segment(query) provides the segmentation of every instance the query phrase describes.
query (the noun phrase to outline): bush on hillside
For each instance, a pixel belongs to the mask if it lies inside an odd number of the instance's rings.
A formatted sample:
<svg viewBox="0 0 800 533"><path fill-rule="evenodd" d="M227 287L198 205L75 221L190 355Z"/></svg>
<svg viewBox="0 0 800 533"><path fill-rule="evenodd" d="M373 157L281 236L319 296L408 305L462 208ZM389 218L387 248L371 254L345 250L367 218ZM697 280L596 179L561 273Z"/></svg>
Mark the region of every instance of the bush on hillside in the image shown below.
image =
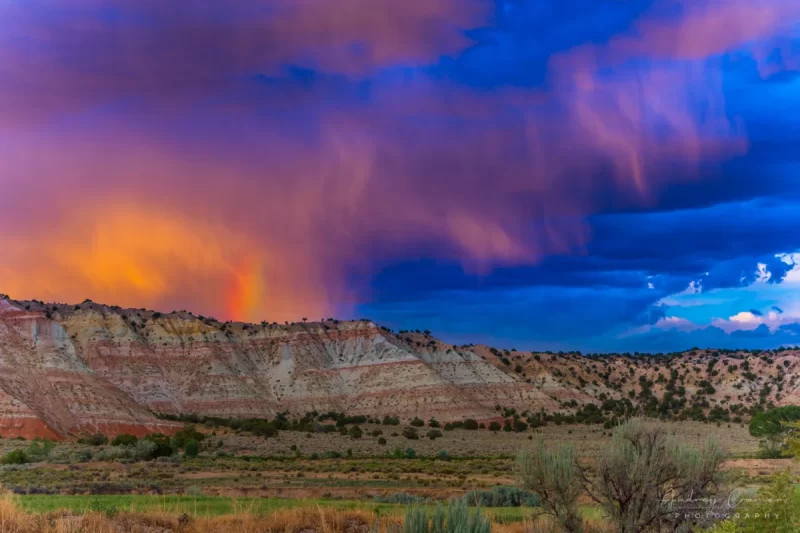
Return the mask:
<svg viewBox="0 0 800 533"><path fill-rule="evenodd" d="M403 436L408 439L413 440L417 440L419 439L419 435L416 429L411 427L407 428L405 428L402 433Z"/></svg>
<svg viewBox="0 0 800 533"><path fill-rule="evenodd" d="M443 436L443 432L437 429L432 429L427 432L427 436L430 440L434 440Z"/></svg>

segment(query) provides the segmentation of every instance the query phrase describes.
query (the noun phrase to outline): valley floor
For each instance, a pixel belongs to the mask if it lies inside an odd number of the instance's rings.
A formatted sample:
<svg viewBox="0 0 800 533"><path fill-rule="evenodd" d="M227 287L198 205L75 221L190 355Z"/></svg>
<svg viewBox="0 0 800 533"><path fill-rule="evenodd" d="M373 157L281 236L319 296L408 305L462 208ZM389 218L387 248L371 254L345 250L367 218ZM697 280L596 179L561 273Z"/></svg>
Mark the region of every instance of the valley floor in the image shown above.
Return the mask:
<svg viewBox="0 0 800 533"><path fill-rule="evenodd" d="M129 531L117 523L121 519L164 525L128 530L149 533L170 531L184 513L195 526L181 531L222 531L235 521L245 531L262 531L247 527L252 516L296 524L304 520L317 523L305 529L322 532L319 516L329 513L329 519L343 524L354 517L363 525L393 517L400 519L409 504L429 506L474 491L491 491L495 486L515 487L514 454L533 440L535 431L515 432L455 429L436 439L402 437L403 427L375 426L383 431L380 437L372 435L370 425L365 425L363 437L356 439L336 433L320 434L286 431L267 439L244 433L198 427L208 434L197 457L173 456L146 462L129 460L98 460L110 447L60 442L29 464L0 466L0 483L9 492L4 501L6 515L13 514L18 523L39 523L30 516L67 517L71 520L115 521L108 530ZM799 465L787 459L755 459L758 443L741 424L719 425L685 422L668 424L681 439L699 446L712 434L729 450L731 456L725 466L735 487L758 487L773 473L788 468L800 473ZM587 462L610 440L610 431L598 425L548 426L540 430L549 444L572 442ZM484 511L497 527L492 531L514 533L530 521L531 507L484 507ZM33 450L42 444L19 440L0 439L0 455L15 450ZM582 507L585 515L603 528L599 509L587 500ZM329 529L326 533L366 533L367 529ZM0 531L34 532L51 530L0 527ZM95 532L84 523L81 530Z"/></svg>

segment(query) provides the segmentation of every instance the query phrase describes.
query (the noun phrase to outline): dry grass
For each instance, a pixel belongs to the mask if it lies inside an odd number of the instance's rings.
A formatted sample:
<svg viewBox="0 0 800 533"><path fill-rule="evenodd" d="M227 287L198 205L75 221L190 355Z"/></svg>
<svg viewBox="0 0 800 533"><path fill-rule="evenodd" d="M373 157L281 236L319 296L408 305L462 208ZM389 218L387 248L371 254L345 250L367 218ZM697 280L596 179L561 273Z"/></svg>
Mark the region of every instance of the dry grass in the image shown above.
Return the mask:
<svg viewBox="0 0 800 533"><path fill-rule="evenodd" d="M366 533L374 530L385 531L390 520L400 520L387 517L379 519L374 513L356 510L347 511L309 507L283 510L261 515L244 512L221 517L191 518L187 515L164 513L122 513L112 516L99 512L88 512L79 516L62 510L41 515L29 514L23 511L14 497L6 495L0 498L0 533L165 533L169 531L177 533L312 533Z"/></svg>
<svg viewBox="0 0 800 533"><path fill-rule="evenodd" d="M18 498L10 494L0 496L0 533L345 533L392 533L400 530L403 520L401 514L379 516L372 511L360 510L344 510L311 506L280 510L265 514L252 513L245 508L233 515L197 518L168 512L138 513L125 512L114 515L98 512L75 514L68 511L56 511L38 515L25 512L19 504ZM559 528L545 517L536 520L507 524L492 523L492 533L559 533ZM604 533L610 531L604 523L590 518L586 524L588 532Z"/></svg>

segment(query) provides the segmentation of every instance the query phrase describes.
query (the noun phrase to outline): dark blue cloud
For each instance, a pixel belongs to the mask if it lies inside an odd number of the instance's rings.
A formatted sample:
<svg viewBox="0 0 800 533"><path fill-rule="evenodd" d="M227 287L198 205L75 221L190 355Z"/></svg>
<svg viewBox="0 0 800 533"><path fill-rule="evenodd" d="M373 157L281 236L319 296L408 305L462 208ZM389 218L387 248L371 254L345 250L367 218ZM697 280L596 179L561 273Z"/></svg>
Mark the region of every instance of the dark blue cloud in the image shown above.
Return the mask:
<svg viewBox="0 0 800 533"><path fill-rule="evenodd" d="M792 269L795 265L773 256L768 256L763 258L763 262L766 264L766 268L770 275L769 279L766 281L769 283L780 283Z"/></svg>
<svg viewBox="0 0 800 533"><path fill-rule="evenodd" d="M750 309L749 312L754 315L759 317L763 316L763 313L760 311L756 309Z"/></svg>
<svg viewBox="0 0 800 533"><path fill-rule="evenodd" d="M365 305L362 312L390 322L396 328L408 323L423 328L433 312L440 333L465 342L471 332L493 332L488 339L528 347L543 345L585 350L670 351L698 345L726 347L765 347L770 343L794 342L787 330L769 336L762 330L732 335L716 328L704 328L696 332L656 331L622 340L615 338L627 328L654 324L669 314L666 306L656 304L660 299L687 289L690 282L699 282L703 290L743 288L755 282L759 275L759 264L765 264L771 283L780 284L791 266L774 255L800 249L800 237L794 229L800 222L800 203L761 199L689 209L610 213L591 218L592 240L583 255L549 257L533 267L502 268L481 276L465 273L459 265L426 260L394 264L377 273L372 288L374 303ZM752 309L754 315L763 316L759 309ZM455 306L453 294L459 295ZM418 305L426 311L416 311Z"/></svg>
<svg viewBox="0 0 800 533"><path fill-rule="evenodd" d="M413 298L415 294L427 295L438 290L490 291L495 289L543 286L640 289L652 284L652 301L686 288L691 281L700 282L705 290L746 286L758 279L758 263L766 264L772 283L780 283L792 266L776 258L777 254L800 249L800 235L794 229L800 222L800 203L756 200L731 204L726 203L704 208L654 212L607 214L590 219L592 239L583 255L551 256L534 266L496 269L487 275L479 276L464 272L458 264L429 260L417 260L391 264L382 268L373 281L373 294L378 299Z"/></svg>

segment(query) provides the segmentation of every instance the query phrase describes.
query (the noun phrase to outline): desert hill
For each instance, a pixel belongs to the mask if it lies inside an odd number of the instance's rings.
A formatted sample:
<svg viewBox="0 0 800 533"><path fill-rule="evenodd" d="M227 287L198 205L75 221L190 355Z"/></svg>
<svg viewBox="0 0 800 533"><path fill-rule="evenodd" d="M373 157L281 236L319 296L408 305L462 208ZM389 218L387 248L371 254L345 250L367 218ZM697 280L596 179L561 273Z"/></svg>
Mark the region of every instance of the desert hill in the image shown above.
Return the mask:
<svg viewBox="0 0 800 533"><path fill-rule="evenodd" d="M573 353L541 353L501 350L477 345L455 346L439 341L426 332L393 332L370 321L337 321L285 324L224 323L184 311L166 314L140 309L126 309L89 302L73 305L14 300L0 297L0 436L69 438L100 431L107 434L168 432L179 426L154 414L196 414L231 418L270 417L279 412L335 411L355 415L436 418L440 420L493 419L512 409L518 413L561 413L567 419L598 421L631 408L667 418L730 420L747 416L754 407L800 402L799 351L793 350L754 352L699 350L666 356L607 355L589 357Z"/></svg>

